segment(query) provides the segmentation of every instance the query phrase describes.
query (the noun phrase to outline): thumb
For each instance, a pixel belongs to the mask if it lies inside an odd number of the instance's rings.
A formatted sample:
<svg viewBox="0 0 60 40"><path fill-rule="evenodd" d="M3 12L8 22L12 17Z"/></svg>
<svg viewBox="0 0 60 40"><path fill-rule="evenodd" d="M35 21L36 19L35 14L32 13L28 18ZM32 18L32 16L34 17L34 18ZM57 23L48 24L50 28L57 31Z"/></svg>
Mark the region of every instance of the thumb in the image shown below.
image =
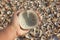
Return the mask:
<svg viewBox="0 0 60 40"><path fill-rule="evenodd" d="M14 17L16 17L24 10L22 9L21 9L16 12L14 12Z"/></svg>

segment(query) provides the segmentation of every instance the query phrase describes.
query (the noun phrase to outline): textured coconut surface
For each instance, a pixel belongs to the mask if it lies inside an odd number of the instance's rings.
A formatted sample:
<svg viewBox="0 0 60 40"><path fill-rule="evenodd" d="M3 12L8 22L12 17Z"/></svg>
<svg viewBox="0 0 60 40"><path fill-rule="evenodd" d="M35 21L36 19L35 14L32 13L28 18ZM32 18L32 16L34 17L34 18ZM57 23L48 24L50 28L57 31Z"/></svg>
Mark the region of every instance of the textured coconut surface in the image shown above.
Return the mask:
<svg viewBox="0 0 60 40"><path fill-rule="evenodd" d="M15 12L22 8L25 10L33 9L34 10L38 10L40 13L42 17L42 21L40 25L35 28L30 30L30 32L23 37L19 37L15 39L18 40L60 40L60 0L0 0L0 30L4 29L3 28L7 27L7 25L11 23L13 16L14 12Z"/></svg>

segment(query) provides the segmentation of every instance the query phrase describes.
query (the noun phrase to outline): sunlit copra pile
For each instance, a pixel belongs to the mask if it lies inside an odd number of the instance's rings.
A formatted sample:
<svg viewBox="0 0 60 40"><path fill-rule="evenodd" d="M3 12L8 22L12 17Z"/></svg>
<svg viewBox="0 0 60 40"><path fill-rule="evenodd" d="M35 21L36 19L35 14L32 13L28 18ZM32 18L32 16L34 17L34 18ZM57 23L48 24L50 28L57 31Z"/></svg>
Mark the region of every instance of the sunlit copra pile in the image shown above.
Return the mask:
<svg viewBox="0 0 60 40"><path fill-rule="evenodd" d="M42 17L42 21L40 25L37 27L33 29L31 29L31 31L23 37L20 37L16 39L19 40L60 40L60 1L58 0L7 0L9 1L5 0L0 0L0 29L2 29L6 27L7 27L7 24L8 26L11 22L13 17L14 12L18 11L18 10L23 8L25 10L33 9L34 10L38 10L40 13Z"/></svg>

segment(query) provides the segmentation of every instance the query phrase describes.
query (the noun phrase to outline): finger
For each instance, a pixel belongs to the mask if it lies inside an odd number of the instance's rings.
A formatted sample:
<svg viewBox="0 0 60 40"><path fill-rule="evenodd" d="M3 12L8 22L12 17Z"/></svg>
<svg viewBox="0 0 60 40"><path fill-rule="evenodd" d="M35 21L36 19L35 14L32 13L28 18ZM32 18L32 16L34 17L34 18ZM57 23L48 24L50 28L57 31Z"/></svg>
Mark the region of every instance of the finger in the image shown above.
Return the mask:
<svg viewBox="0 0 60 40"><path fill-rule="evenodd" d="M20 30L20 35L26 35L29 31L30 30Z"/></svg>
<svg viewBox="0 0 60 40"><path fill-rule="evenodd" d="M38 25L42 24L41 23L42 18L41 14L37 11L34 11L37 13L39 20L39 24Z"/></svg>
<svg viewBox="0 0 60 40"><path fill-rule="evenodd" d="M24 9L21 9L19 10L13 14L15 15L13 16L17 17L17 15L21 13L23 10Z"/></svg>
<svg viewBox="0 0 60 40"><path fill-rule="evenodd" d="M37 10L36 12L37 14L39 19L41 20L42 18L41 19L41 15Z"/></svg>
<svg viewBox="0 0 60 40"><path fill-rule="evenodd" d="M24 30L26 31L23 30L24 33L28 33L30 31L28 30Z"/></svg>

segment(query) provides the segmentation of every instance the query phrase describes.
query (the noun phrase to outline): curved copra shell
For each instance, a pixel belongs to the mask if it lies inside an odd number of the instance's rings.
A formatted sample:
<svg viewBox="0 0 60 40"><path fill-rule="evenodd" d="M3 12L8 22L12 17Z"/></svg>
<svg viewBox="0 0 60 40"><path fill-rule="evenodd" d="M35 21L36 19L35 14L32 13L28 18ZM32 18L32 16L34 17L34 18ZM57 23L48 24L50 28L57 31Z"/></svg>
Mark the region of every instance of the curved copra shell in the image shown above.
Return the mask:
<svg viewBox="0 0 60 40"><path fill-rule="evenodd" d="M20 25L23 29L31 29L38 26L38 22L39 20L38 20L38 15L37 15L38 14L33 11L33 10L27 10L26 12L27 12L27 14L24 14L25 11L21 12L19 15L19 23L20 23ZM34 21L34 18L31 17L31 18L29 18L29 14L31 14L29 12L31 12L33 16L35 15L36 18L35 18L36 22ZM28 20L33 19L32 21L34 21L34 23L33 22L31 23L31 21L30 21L30 24L29 23L27 24L27 22L29 22ZM23 17L23 14L28 17L29 19L27 19L25 17ZM35 25L32 26L30 26L30 24L32 25L33 24L35 23ZM30 15L31 16L31 15ZM29 25L28 25L29 24Z"/></svg>

